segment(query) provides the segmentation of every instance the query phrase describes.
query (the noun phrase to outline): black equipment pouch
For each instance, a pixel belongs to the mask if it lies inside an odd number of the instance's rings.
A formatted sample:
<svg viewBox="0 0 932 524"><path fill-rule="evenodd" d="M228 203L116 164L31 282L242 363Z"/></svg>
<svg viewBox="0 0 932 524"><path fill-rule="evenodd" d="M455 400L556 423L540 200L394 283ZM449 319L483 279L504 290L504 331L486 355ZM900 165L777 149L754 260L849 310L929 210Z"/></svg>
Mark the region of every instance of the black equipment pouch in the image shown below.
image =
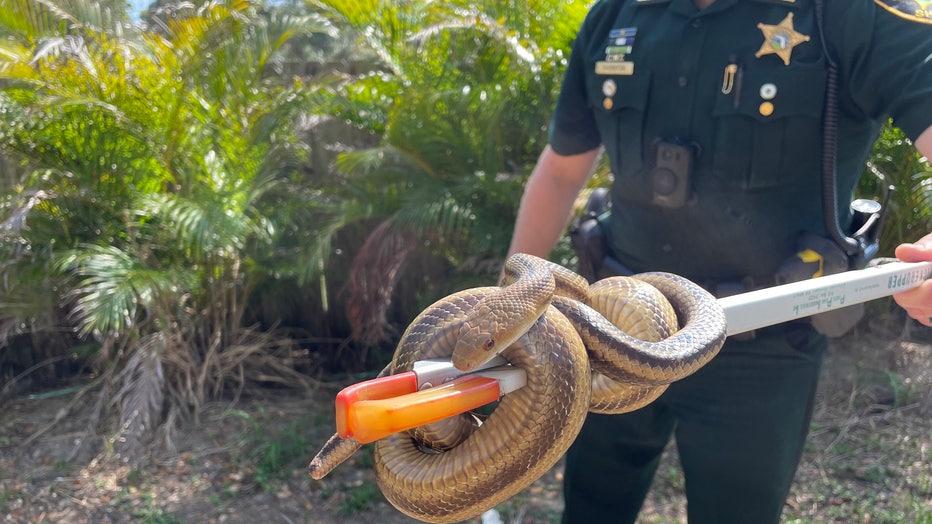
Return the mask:
<svg viewBox="0 0 932 524"><path fill-rule="evenodd" d="M782 264L774 278L778 285L868 267L879 251L879 241L890 196L895 188L890 186L884 188L883 203L867 199L858 199L852 202L850 206L854 220L852 227L857 230L852 237L861 248L854 254L847 253L838 242L833 239L809 233L802 234L797 241L797 253ZM835 338L842 336L853 328L864 316L865 306L863 303L811 316L811 323L815 330L824 335Z"/></svg>
<svg viewBox="0 0 932 524"><path fill-rule="evenodd" d="M591 283L598 280L597 275L601 268L601 264L606 252L605 240L596 216L583 215L575 219L569 231L571 244L578 257L577 273L584 277Z"/></svg>
<svg viewBox="0 0 932 524"><path fill-rule="evenodd" d="M775 277L775 284L780 285L843 272L849 270L849 256L831 239L810 233L803 233L797 241L797 253L782 263ZM840 337L854 327L864 315L864 304L858 304L814 315L810 319L813 328L820 333L829 337Z"/></svg>
<svg viewBox="0 0 932 524"><path fill-rule="evenodd" d="M609 211L610 204L608 188L596 188L591 194L587 202L586 212L574 220L569 230L571 244L578 257L578 263L577 272L591 283L610 276L629 276L634 273L609 255L604 233L598 219Z"/></svg>

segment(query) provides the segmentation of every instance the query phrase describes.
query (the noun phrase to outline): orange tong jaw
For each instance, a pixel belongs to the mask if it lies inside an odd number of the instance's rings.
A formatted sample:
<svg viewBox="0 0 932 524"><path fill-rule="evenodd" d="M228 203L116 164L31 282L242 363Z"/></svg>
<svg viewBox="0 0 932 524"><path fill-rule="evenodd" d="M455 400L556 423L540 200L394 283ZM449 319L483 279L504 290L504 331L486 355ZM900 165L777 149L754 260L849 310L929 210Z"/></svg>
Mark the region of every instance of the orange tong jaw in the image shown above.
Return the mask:
<svg viewBox="0 0 932 524"><path fill-rule="evenodd" d="M395 375L391 375L362 382L346 387L337 394L335 401L335 416L338 436L345 439L354 436L349 424L350 416L349 414L357 402L364 401L387 399L416 392L418 387L416 374L410 371Z"/></svg>
<svg viewBox="0 0 932 524"><path fill-rule="evenodd" d="M465 375L438 386L417 391L417 379L413 372L408 372L365 382L348 387L337 395L336 406L337 431L341 438L354 437L359 443L368 443L398 432L410 429L471 410L500 399L499 380L476 375Z"/></svg>

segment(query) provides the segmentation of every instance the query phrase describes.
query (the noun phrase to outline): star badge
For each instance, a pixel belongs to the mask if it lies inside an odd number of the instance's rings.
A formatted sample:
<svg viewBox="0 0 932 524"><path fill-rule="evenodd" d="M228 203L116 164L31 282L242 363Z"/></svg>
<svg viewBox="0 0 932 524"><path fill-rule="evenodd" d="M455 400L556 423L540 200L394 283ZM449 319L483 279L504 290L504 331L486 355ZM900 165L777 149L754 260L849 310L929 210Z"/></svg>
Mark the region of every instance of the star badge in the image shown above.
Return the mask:
<svg viewBox="0 0 932 524"><path fill-rule="evenodd" d="M783 60L785 65L789 65L793 48L802 43L810 41L810 37L802 34L794 30L793 23L793 13L789 13L786 18L776 25L771 25L760 23L756 26L762 31L764 37L764 41L761 47L755 55L758 58L765 55L772 54L776 54Z"/></svg>

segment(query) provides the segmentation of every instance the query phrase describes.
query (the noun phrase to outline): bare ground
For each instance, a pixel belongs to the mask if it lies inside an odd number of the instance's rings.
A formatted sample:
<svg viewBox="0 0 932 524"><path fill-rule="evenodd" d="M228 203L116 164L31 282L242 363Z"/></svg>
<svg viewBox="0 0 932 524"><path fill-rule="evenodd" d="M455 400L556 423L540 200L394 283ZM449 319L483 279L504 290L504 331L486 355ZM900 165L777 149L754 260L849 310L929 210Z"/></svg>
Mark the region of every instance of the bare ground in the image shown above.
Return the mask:
<svg viewBox="0 0 932 524"><path fill-rule="evenodd" d="M173 452L162 448L146 466L132 467L104 457L89 461L68 460L70 452L83 436L80 419L69 418L39 439L23 444L65 405L66 398L19 399L0 408L0 523L316 523L368 523L395 524L416 522L393 509L377 491L371 466L371 451L365 450L321 482L310 480L304 466L332 431L331 398L341 384L311 392L272 391L232 404L214 404L203 410L199 425L189 425L176 435ZM785 523L932 523L932 345L861 333L834 342L828 354L807 449L785 508ZM523 492L497 509L504 523L559 523L561 464ZM645 523L685 523L685 504L675 450L667 451L640 519ZM103 448L107 447L106 437L98 436Z"/></svg>

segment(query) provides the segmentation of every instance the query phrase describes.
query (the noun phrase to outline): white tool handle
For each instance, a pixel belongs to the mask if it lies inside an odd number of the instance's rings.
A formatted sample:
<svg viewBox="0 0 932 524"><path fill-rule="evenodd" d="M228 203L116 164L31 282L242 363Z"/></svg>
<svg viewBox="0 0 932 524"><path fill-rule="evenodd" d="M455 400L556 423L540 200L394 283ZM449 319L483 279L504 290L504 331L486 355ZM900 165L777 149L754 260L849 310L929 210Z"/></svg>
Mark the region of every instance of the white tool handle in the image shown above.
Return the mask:
<svg viewBox="0 0 932 524"><path fill-rule="evenodd" d="M893 262L881 265L768 288L718 299L726 314L727 334L733 335L841 308L892 295L918 286L932 275L932 262L907 263L903 262Z"/></svg>

